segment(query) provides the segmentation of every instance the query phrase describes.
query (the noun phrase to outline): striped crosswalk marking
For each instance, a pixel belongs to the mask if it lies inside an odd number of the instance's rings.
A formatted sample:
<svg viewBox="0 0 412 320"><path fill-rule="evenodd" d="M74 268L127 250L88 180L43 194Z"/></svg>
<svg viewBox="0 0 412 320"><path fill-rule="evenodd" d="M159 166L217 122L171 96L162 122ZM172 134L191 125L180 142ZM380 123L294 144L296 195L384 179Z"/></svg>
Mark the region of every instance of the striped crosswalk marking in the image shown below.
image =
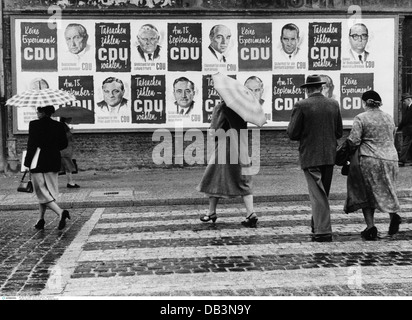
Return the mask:
<svg viewBox="0 0 412 320"><path fill-rule="evenodd" d="M173 206L171 210L164 207L114 208L98 209L79 235L83 244L79 248L79 241L75 242L75 247L69 248L53 269L48 284L42 294L73 296L165 296L205 296L282 295L286 294L305 295L371 295L366 288L372 286L379 292L388 288L398 294L412 293L412 274L410 270L412 263L412 203L403 200L401 215L403 219L400 233L393 238L384 237L389 223L389 214L376 212L376 225L382 237L378 242L363 242L359 234L365 228L361 212L346 214L342 212L342 205L331 205L334 239L333 243L315 243L310 241L310 207L307 203L282 205L265 203L255 205L259 216L258 229L244 228L239 224L245 214L241 205L225 204L219 207L219 217L216 225L199 222L199 217L208 212L203 206Z"/></svg>

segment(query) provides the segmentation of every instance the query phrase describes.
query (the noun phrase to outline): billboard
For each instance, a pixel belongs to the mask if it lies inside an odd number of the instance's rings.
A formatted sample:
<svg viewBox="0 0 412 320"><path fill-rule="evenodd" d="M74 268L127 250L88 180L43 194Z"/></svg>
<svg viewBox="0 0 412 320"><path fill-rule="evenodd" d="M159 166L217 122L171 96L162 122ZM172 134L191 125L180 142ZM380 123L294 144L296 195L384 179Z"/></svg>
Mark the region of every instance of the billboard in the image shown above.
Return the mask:
<svg viewBox="0 0 412 320"><path fill-rule="evenodd" d="M267 120L266 128L285 128L288 124L294 104L306 96L300 86L309 74L319 74L327 81L324 94L340 102L344 123L350 125L354 117L362 111L360 97L365 90L374 89L383 97L383 110L394 116L396 55L396 17L367 17L355 23L343 18L334 17L246 18L225 19L209 17L190 19L172 17L151 19L143 18L114 19L104 16L90 18L72 17L63 19L57 28L52 28L44 17L12 17L14 93L18 93L33 87L40 81L50 87L68 91L76 95L78 101L58 108L70 108L74 112L72 125L78 131L90 132L155 130L159 128L208 128L214 106L221 100L214 88L211 75L220 72L236 79L242 83L260 87L253 89L262 104ZM15 133L27 132L29 122L36 118L35 110L29 107L15 109Z"/></svg>

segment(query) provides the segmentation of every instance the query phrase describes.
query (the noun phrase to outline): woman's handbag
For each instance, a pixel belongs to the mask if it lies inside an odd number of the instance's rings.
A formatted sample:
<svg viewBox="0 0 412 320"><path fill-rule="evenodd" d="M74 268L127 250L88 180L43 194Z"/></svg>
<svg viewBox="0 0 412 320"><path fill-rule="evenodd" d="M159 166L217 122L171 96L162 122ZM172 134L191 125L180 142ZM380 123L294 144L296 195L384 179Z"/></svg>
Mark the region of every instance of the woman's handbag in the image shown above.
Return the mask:
<svg viewBox="0 0 412 320"><path fill-rule="evenodd" d="M345 163L342 167L341 172L342 175L347 176L348 176L350 167L350 162Z"/></svg>
<svg viewBox="0 0 412 320"><path fill-rule="evenodd" d="M22 192L31 193L33 192L33 185L31 179L31 175L30 171L26 170L24 173L24 174L17 189L18 192ZM29 173L29 177L28 181L25 181L25 178L28 171Z"/></svg>
<svg viewBox="0 0 412 320"><path fill-rule="evenodd" d="M335 164L339 166L345 166L350 159L351 154L349 145L346 139L342 144L337 147L336 151L336 155Z"/></svg>

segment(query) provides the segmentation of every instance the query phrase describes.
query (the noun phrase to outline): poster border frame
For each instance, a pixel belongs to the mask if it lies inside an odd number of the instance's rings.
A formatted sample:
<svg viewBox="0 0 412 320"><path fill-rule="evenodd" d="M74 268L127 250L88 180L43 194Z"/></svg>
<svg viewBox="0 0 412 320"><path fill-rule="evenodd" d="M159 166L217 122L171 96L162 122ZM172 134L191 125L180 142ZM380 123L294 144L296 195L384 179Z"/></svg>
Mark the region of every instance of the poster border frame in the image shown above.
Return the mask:
<svg viewBox="0 0 412 320"><path fill-rule="evenodd" d="M393 84L394 88L393 105L393 112L392 116L396 125L398 122L399 110L398 106L399 100L399 84L398 80L399 74L399 15L395 14L376 14L366 13L361 16L370 19L377 19L381 18L394 20L394 75ZM16 31L16 20L23 19L44 20L51 16L37 14L33 15L23 14L18 14L10 17L11 45L11 64L12 92L16 92L17 88L17 83L16 40L15 33ZM141 133L153 132L157 130L175 130L175 126L155 128L120 128L76 129L77 133L120 133L143 132ZM237 14L233 11L233 15L229 17L225 15L219 16L213 15L197 15L190 19L195 19L201 17L207 19L223 20L232 19L246 20L255 19L271 19L275 20L280 19L285 19L286 15L281 14L275 17L271 14L263 15L253 12L247 16L241 13ZM348 19L348 16L343 14L321 14L299 13L294 17L301 19L329 19L333 18L340 19ZM182 14L171 15L167 15L160 14L156 16L145 14L141 14L138 18L145 19L161 20L166 18L172 20L178 20L182 18ZM18 130L17 115L17 111L14 107L12 111L13 117L13 134L27 134L29 130ZM108 18L106 14L92 14L93 19L106 18L110 20L130 20L132 16L112 16ZM62 20L87 20L91 16L76 14L74 15L61 15ZM278 126L264 126L258 129L268 131L281 131L286 130L287 125L280 125ZM208 128L192 126L194 127L184 127L183 131L195 129L207 132ZM352 120L344 120L344 129L351 129L353 121ZM254 125L249 129L257 129Z"/></svg>

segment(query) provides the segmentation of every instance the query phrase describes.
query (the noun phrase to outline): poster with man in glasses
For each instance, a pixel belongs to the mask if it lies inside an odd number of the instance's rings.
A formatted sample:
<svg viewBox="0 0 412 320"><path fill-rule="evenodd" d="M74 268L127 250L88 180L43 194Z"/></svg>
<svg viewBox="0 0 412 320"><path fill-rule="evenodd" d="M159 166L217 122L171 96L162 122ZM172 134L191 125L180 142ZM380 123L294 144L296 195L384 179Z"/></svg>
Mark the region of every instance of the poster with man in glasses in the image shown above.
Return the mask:
<svg viewBox="0 0 412 320"><path fill-rule="evenodd" d="M371 53L373 52L372 46L371 27L368 23L363 21L364 22L357 22L352 25L348 26L347 35L347 39L346 48L343 49L344 54L342 67L343 69L347 68L368 69L375 67L375 55Z"/></svg>
<svg viewBox="0 0 412 320"><path fill-rule="evenodd" d="M362 63L366 62L369 58L370 53L365 49L368 43L369 37L369 33L368 29L366 25L362 23L354 24L350 29L349 39L350 47L350 56L353 61L358 61Z"/></svg>

